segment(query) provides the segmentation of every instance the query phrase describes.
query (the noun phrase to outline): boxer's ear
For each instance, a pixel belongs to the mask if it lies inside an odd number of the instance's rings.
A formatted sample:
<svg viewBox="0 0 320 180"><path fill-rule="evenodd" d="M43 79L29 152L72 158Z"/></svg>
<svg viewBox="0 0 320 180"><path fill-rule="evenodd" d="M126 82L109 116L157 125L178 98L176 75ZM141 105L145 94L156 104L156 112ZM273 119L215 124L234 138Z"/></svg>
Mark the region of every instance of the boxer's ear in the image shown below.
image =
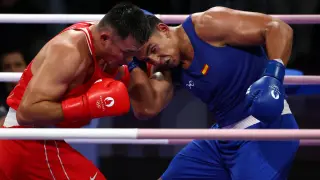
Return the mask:
<svg viewBox="0 0 320 180"><path fill-rule="evenodd" d="M102 41L106 41L110 39L110 34L106 32L104 32L100 34L100 38Z"/></svg>
<svg viewBox="0 0 320 180"><path fill-rule="evenodd" d="M109 46L111 38L111 34L106 31L102 32L100 34L100 40L102 41L100 41L103 47L105 47Z"/></svg>
<svg viewBox="0 0 320 180"><path fill-rule="evenodd" d="M168 32L169 31L169 27L165 24L163 23L159 23L157 26L157 30L161 32Z"/></svg>

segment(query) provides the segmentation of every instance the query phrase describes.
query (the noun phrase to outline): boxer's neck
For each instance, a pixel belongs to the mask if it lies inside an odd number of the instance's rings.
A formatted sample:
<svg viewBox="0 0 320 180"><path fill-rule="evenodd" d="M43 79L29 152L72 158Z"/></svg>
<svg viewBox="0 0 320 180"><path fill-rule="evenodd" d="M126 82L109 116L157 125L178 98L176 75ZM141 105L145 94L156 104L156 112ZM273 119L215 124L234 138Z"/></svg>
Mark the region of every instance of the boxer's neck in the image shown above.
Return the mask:
<svg viewBox="0 0 320 180"><path fill-rule="evenodd" d="M99 43L98 43L100 39L100 37L97 27L98 29L97 24L95 24L89 27L89 28L92 34L93 42L93 47L94 45L96 59L102 59L103 55L103 48L101 44Z"/></svg>
<svg viewBox="0 0 320 180"><path fill-rule="evenodd" d="M181 24L180 26L176 27L175 32L176 30L177 44L177 48L179 49L180 57L181 62L185 65L183 65L184 68L188 68L190 65L192 61L194 52L192 45L188 36L184 30Z"/></svg>

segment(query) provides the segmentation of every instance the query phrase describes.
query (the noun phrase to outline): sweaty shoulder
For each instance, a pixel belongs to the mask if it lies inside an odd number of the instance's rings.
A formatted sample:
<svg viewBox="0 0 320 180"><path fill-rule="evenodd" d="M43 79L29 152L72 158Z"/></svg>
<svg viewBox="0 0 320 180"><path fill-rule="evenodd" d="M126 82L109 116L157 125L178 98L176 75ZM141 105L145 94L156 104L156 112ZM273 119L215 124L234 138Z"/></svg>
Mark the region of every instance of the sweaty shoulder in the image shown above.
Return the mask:
<svg viewBox="0 0 320 180"><path fill-rule="evenodd" d="M236 45L260 45L264 43L264 35L270 26L274 26L279 24L279 21L270 16L261 13L244 11L236 10L228 8L222 7L214 7L204 12L193 14L193 21L195 29L199 37L203 40L213 45L223 46L227 44Z"/></svg>
<svg viewBox="0 0 320 180"><path fill-rule="evenodd" d="M234 10L228 8L216 6L205 11L197 13L195 13L191 15L193 24L196 32L199 37L200 38L204 41L211 43L213 42L215 45L219 46L223 46L223 44L218 42L223 41L222 36L224 30L221 28L223 23L228 23L226 18L227 16L226 15L231 13L235 13Z"/></svg>
<svg viewBox="0 0 320 180"><path fill-rule="evenodd" d="M81 68L82 64L84 63L81 58L83 53L81 50L81 45L80 40L82 39L80 32L71 31L67 31L56 36L47 43L41 50L35 58L32 65L32 72L35 73L43 65L54 67L57 65L66 69L72 70L76 68Z"/></svg>
<svg viewBox="0 0 320 180"><path fill-rule="evenodd" d="M49 42L50 47L59 48L67 48L67 50L72 50L73 53L77 53L76 52L81 54L82 52L86 53L89 51L84 51L88 48L87 47L85 36L83 32L71 30L69 30L60 34L55 37L50 41Z"/></svg>

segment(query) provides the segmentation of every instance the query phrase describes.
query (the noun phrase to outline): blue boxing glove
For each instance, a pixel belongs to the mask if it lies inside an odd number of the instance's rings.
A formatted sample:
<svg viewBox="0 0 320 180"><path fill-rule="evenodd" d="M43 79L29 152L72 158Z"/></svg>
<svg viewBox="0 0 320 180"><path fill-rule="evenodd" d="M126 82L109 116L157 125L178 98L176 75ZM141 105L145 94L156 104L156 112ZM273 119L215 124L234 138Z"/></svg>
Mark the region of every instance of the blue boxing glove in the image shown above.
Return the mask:
<svg viewBox="0 0 320 180"><path fill-rule="evenodd" d="M281 116L284 106L284 100L285 96L283 82L285 74L285 67L281 60L270 60L268 63L264 73L262 77L251 85L248 89L246 93L246 101L249 108L249 112L252 116L265 123L270 123L274 120Z"/></svg>
<svg viewBox="0 0 320 180"><path fill-rule="evenodd" d="M138 67L144 71L145 72L147 72L147 66L146 62L140 60L135 57L133 57L132 62L131 60L128 64L128 68L129 72L130 72L134 69Z"/></svg>

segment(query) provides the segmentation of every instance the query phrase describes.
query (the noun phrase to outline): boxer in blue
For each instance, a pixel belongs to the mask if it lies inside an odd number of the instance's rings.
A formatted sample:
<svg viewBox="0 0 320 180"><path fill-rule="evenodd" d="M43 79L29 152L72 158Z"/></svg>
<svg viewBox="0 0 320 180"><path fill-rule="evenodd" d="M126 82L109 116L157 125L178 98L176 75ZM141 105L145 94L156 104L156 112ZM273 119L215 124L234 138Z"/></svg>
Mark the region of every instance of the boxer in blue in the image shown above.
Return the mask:
<svg viewBox="0 0 320 180"><path fill-rule="evenodd" d="M280 20L264 14L240 11L222 7L215 7L203 12L192 14L180 25L176 27L169 27L154 16L149 15L150 24L154 29L154 33L134 60L129 65L131 80L136 85L130 88L131 101L135 115L142 119L157 115L169 102L173 95L174 82L178 81L191 93L206 103L215 117L216 123L212 128L239 129L298 129L297 124L286 101L283 84L285 68L291 53L293 32L289 25ZM181 150L172 161L162 176L162 180L179 179L256 180L282 180L287 179L292 163L299 145L299 141L248 141L194 140ZM141 70L142 62L147 62L154 65L154 75L150 78Z"/></svg>

